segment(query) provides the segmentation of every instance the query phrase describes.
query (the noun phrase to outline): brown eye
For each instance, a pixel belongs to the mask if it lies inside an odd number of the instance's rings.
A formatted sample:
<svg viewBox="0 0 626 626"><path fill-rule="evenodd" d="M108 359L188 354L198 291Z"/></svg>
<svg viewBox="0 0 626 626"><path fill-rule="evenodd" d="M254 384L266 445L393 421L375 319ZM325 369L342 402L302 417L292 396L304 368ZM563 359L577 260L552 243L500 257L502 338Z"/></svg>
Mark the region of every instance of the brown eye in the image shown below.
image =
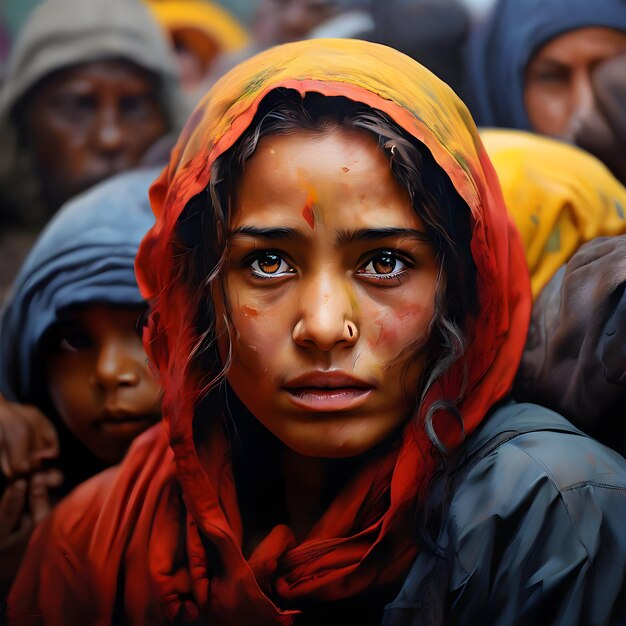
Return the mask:
<svg viewBox="0 0 626 626"><path fill-rule="evenodd" d="M390 274L395 270L397 262L395 258L391 256L385 255L380 255L372 260L372 266L376 274Z"/></svg>
<svg viewBox="0 0 626 626"><path fill-rule="evenodd" d="M89 333L79 327L75 328L64 328L54 329L51 333L49 338L51 349L56 352L76 352L89 349L93 347L93 339Z"/></svg>
<svg viewBox="0 0 626 626"><path fill-rule="evenodd" d="M259 278L276 278L295 273L295 271L281 255L270 251L266 251L257 254L255 259L250 263L249 268L252 275Z"/></svg>
<svg viewBox="0 0 626 626"><path fill-rule="evenodd" d="M277 272L280 268L281 263L281 259L276 255L271 254L267 254L258 260L258 264L260 269L264 272L269 274L273 274Z"/></svg>
<svg viewBox="0 0 626 626"><path fill-rule="evenodd" d="M390 279L397 278L405 274L412 265L407 261L402 260L396 253L389 251L382 251L374 255L357 270L356 274L365 278L372 279Z"/></svg>

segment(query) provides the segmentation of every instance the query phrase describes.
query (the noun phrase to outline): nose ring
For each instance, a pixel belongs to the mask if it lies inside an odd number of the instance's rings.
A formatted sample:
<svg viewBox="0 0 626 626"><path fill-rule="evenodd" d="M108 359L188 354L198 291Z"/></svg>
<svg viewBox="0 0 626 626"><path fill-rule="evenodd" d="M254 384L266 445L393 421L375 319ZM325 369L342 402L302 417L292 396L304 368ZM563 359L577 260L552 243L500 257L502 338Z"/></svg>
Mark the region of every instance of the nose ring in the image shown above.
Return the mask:
<svg viewBox="0 0 626 626"><path fill-rule="evenodd" d="M346 329L348 336L349 340L354 340L357 336L358 332L355 324L350 321L346 321Z"/></svg>

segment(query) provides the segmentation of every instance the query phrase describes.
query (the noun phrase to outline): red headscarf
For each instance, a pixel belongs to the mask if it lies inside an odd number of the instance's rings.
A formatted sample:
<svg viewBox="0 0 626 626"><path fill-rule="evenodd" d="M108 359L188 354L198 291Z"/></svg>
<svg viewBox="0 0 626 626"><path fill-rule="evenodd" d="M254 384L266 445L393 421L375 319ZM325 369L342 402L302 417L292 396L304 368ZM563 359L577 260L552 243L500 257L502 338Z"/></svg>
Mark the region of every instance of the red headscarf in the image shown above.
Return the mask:
<svg viewBox="0 0 626 626"><path fill-rule="evenodd" d="M163 411L167 437L154 430L140 439L115 477L102 478L82 488L34 542L44 551L46 542L60 543L81 561L79 581L56 586L52 601L42 587L30 602L58 606L65 586L80 585L74 596L85 596L85 609L101 617L103 624L115 619L116 594L132 624L151 624L151 610L221 624L291 624L296 613L283 607L351 598L402 578L418 549L410 526L421 486L434 467L431 444L421 427L426 407L439 398L456 398L465 384L460 413L465 434L474 430L493 404L509 392L524 346L531 305L529 278L520 240L505 211L497 179L467 109L447 86L413 60L390 48L355 40L317 40L276 47L233 69L207 94L187 123L167 167L151 189L151 201L157 220L141 247L135 265L142 294L154 305L145 345L165 387ZM236 142L252 120L263 97L278 87L345 97L383 111L404 130L426 145L471 210L473 233L471 247L476 268L480 316L470 321L472 341L461 360L436 382L404 432L399 446L363 469L330 506L306 540L296 546L289 528L277 526L248 560L242 553L243 530L230 458L216 414L206 450L201 459L193 438L193 416L203 385L188 364L196 338L194 325L195 297L178 277L172 240L177 221L188 200L207 187L213 161ZM8 604L12 612L28 605L20 597L34 587L23 571ZM458 440L457 423L442 416L436 430L445 442ZM86 502L96 502L96 512L85 513Z"/></svg>

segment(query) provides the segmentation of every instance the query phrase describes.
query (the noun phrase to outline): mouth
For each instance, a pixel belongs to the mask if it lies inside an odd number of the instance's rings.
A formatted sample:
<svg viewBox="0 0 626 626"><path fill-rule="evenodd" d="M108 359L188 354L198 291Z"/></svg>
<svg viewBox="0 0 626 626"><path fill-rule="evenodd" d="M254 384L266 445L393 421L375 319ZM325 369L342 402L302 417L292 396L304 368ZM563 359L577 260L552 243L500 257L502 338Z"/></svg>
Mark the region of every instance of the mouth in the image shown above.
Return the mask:
<svg viewBox="0 0 626 626"><path fill-rule="evenodd" d="M118 410L106 411L96 423L96 427L101 431L108 434L123 438L132 437L136 436L157 422L160 418L156 415L134 414L126 411Z"/></svg>
<svg viewBox="0 0 626 626"><path fill-rule="evenodd" d="M313 412L328 412L347 411L357 408L365 402L375 389L375 385L352 376L346 373L334 370L335 371L317 371L305 374L290 380L283 387L292 403L300 409Z"/></svg>

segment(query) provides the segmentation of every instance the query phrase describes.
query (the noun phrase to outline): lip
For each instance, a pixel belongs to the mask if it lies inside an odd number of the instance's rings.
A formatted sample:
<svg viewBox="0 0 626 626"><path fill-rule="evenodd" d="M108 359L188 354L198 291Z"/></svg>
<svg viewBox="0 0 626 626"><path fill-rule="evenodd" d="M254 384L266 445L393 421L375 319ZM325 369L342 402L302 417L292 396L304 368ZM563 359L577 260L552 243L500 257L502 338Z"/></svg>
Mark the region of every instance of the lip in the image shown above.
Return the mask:
<svg viewBox="0 0 626 626"><path fill-rule="evenodd" d="M122 437L131 436L135 436L142 432L156 422L153 415L137 414L121 410L113 410L111 411L106 411L97 422L96 426L100 430L107 433Z"/></svg>
<svg viewBox="0 0 626 626"><path fill-rule="evenodd" d="M327 412L348 411L359 407L364 403L375 389L375 384L359 379L339 370L325 371L318 370L301 375L287 381L283 386L292 404L301 409L314 412Z"/></svg>

